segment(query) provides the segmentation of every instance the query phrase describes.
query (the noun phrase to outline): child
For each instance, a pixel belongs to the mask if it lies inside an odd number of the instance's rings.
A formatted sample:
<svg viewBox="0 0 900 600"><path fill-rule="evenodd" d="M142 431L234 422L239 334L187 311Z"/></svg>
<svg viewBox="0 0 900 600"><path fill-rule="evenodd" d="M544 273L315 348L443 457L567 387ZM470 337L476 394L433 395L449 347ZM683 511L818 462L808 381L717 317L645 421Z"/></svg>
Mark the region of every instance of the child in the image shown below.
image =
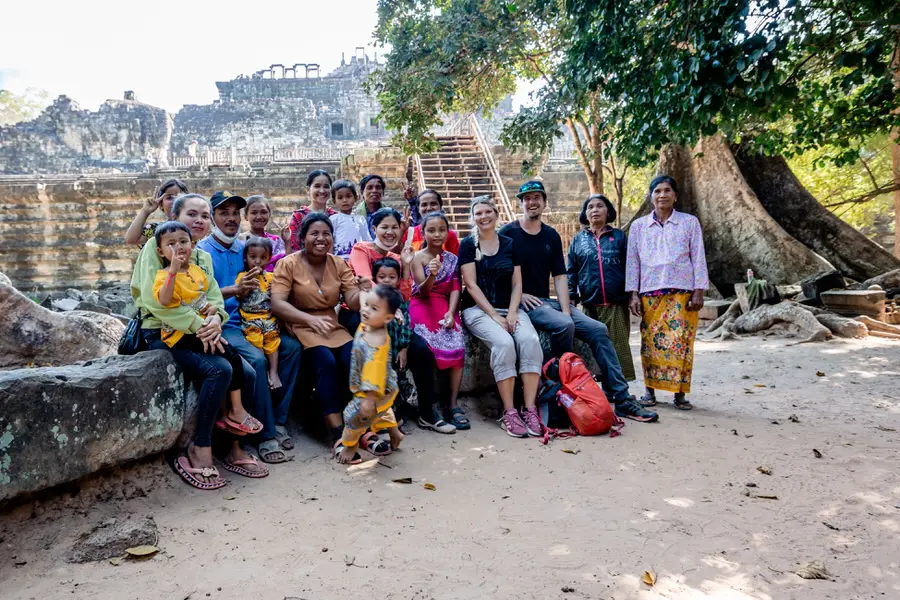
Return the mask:
<svg viewBox="0 0 900 600"><path fill-rule="evenodd" d="M246 242L243 252L245 270L237 275L235 285L239 285L245 277L257 277L260 287L239 300L242 331L248 342L265 353L269 367L268 376L270 390L282 387L278 374L278 348L280 344L280 335L277 323L271 312L271 303L270 288L275 274L264 270L272 259L273 243L269 238L253 237Z"/></svg>
<svg viewBox="0 0 900 600"><path fill-rule="evenodd" d="M335 181L331 188L333 205L338 212L329 216L334 228L334 255L348 261L353 245L359 241L372 241L366 219L363 215L352 214L353 207L357 200L357 190L352 182L345 179Z"/></svg>
<svg viewBox="0 0 900 600"><path fill-rule="evenodd" d="M144 201L143 205L127 230L125 236L125 244L132 244L143 245L146 241L154 236L158 223L146 223L147 219L158 209L162 210L167 220L172 219L171 209L176 197L180 195L189 193L185 183L177 179L171 179L162 183L157 190L156 195Z"/></svg>
<svg viewBox="0 0 900 600"><path fill-rule="evenodd" d="M341 440L334 447L335 460L343 464L357 464L362 461L357 450L361 437L376 435L367 433L369 427L375 432L386 429L389 433L391 450L398 449L404 436L399 430L393 413L392 406L398 390L397 375L390 363L390 350L391 340L386 327L402 304L403 298L399 290L383 285L376 285L373 291L362 294L360 311L362 323L358 329L353 343L350 370L350 391L355 395L343 412L344 428Z"/></svg>
<svg viewBox="0 0 900 600"><path fill-rule="evenodd" d="M192 245L190 232L186 225L176 221L168 221L157 226L155 232L158 253L165 267L157 272L154 284L154 294L161 305L171 309L177 306L190 306L204 318L216 313L216 307L208 302L206 294L209 288L208 279L200 267L190 263ZM259 433L263 427L262 423L247 413L241 402L241 389L244 382L241 356L229 345L225 345L223 355L231 364L233 372L229 393L230 404L225 410L225 419L216 423L219 428L240 435ZM194 333L172 329L163 323L161 339L169 348L189 350L199 353L205 353L204 345Z"/></svg>
<svg viewBox="0 0 900 600"><path fill-rule="evenodd" d="M269 262L265 267L266 271L273 272L276 262L285 256L285 242L280 236L267 232L267 228L271 221L272 209L269 200L262 195L254 195L246 199L247 204L244 210L244 216L250 226L250 231L241 235L239 239L247 240L253 237L265 238L272 241L272 255Z"/></svg>
<svg viewBox="0 0 900 600"><path fill-rule="evenodd" d="M462 376L465 357L465 341L458 311L461 289L458 271L458 257L443 248L450 232L448 219L441 212L432 212L424 215L421 226L426 246L414 257L411 265L414 281L410 307L411 326L416 335L422 338L432 352L438 370L448 372L450 385L447 421L458 429L470 429L470 423L463 410L457 406L457 398ZM425 414L426 426L431 415ZM439 419L439 413L433 417Z"/></svg>

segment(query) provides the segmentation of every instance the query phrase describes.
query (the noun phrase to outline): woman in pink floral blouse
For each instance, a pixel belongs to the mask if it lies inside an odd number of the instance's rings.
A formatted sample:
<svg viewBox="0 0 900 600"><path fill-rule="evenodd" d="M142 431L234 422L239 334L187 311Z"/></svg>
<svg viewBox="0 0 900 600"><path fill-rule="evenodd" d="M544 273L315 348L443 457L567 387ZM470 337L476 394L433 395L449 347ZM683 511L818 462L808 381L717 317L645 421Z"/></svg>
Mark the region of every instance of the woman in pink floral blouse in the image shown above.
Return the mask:
<svg viewBox="0 0 900 600"><path fill-rule="evenodd" d="M626 291L631 292L630 307L633 314L641 317L641 355L646 393L641 401L644 406L656 406L655 389L674 392L676 409L689 410L693 407L686 397L690 390L694 343L698 320L698 311L703 307L704 293L709 283L701 228L698 219L692 215L674 210L677 199L677 183L672 177L663 175L651 180L649 193L654 209L652 213L635 221L629 230L626 273Z"/></svg>

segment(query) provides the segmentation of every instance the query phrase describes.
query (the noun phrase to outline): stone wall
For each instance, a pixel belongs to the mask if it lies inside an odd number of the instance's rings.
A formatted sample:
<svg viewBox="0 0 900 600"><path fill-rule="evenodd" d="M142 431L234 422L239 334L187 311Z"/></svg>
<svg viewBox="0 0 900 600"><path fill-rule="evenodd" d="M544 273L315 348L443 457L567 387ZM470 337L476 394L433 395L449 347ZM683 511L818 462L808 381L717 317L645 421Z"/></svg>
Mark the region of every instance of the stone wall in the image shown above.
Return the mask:
<svg viewBox="0 0 900 600"><path fill-rule="evenodd" d="M69 98L61 96L34 120L0 128L0 173L13 174L36 173L64 173L128 171L139 172L146 170L146 165L167 156L173 125L172 117L164 110L131 100L110 100L103 104L97 112L82 110Z"/></svg>

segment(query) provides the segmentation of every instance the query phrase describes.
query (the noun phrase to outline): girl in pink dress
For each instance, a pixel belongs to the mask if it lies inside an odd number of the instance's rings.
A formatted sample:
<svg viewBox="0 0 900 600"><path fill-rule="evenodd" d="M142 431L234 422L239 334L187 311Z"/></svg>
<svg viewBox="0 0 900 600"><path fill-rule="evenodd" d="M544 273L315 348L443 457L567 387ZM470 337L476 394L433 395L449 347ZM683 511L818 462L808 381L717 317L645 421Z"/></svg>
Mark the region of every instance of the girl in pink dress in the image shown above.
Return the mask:
<svg viewBox="0 0 900 600"><path fill-rule="evenodd" d="M463 372L465 353L465 341L458 311L461 288L457 265L459 260L453 253L442 250L449 233L449 223L443 213L431 213L423 217L422 228L426 246L414 256L411 266L414 281L409 310L413 331L424 340L434 355L437 369L449 372L450 390L448 421L460 429L471 428L463 410L457 406L457 397Z"/></svg>

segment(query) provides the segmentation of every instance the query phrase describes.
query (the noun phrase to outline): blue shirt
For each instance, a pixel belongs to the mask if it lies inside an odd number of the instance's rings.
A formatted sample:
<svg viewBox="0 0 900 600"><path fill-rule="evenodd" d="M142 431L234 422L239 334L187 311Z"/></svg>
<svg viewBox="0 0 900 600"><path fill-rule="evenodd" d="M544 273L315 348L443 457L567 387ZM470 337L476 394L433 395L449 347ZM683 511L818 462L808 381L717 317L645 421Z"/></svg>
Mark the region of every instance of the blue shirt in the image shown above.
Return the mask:
<svg viewBox="0 0 900 600"><path fill-rule="evenodd" d="M243 251L245 243L236 239L229 248L225 248L212 234L197 243L197 247L209 253L212 259L214 277L220 288L234 285L238 274L244 271ZM225 328L240 328L239 299L233 296L225 299L225 309L229 315Z"/></svg>

